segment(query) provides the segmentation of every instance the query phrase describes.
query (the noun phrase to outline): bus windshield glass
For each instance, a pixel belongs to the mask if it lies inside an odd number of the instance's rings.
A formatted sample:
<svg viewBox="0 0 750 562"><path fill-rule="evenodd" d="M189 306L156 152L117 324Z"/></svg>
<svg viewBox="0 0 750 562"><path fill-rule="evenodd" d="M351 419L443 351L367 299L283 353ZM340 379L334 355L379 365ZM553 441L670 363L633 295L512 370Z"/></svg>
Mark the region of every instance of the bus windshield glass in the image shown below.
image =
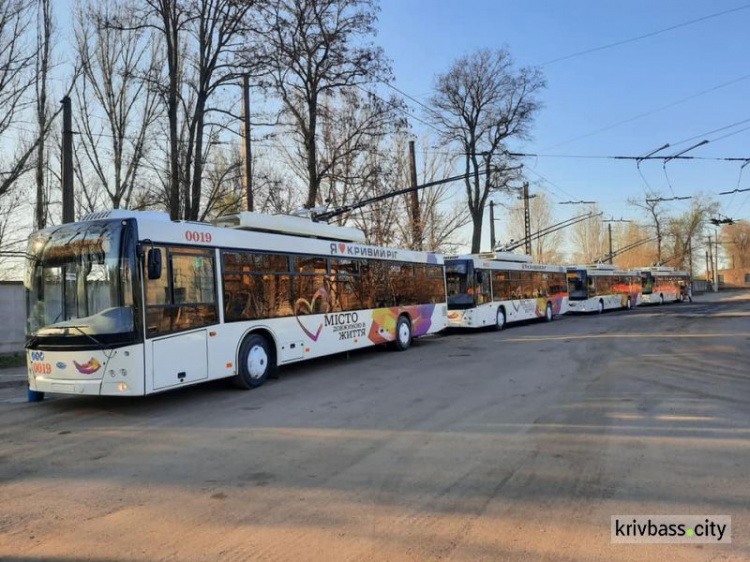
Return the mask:
<svg viewBox="0 0 750 562"><path fill-rule="evenodd" d="M446 281L448 297L448 309L463 309L475 306L474 292L471 274L470 262L466 261L461 261L445 265Z"/></svg>
<svg viewBox="0 0 750 562"><path fill-rule="evenodd" d="M60 339L111 343L130 340L135 336L133 274L135 263L135 251L132 230L129 223L119 220L91 222L67 225L37 233L29 241L25 284L27 299L27 336L36 336L46 341Z"/></svg>
<svg viewBox="0 0 750 562"><path fill-rule="evenodd" d="M580 270L575 271L569 271L567 274L569 298L571 300L584 300L588 299L587 275L586 271Z"/></svg>

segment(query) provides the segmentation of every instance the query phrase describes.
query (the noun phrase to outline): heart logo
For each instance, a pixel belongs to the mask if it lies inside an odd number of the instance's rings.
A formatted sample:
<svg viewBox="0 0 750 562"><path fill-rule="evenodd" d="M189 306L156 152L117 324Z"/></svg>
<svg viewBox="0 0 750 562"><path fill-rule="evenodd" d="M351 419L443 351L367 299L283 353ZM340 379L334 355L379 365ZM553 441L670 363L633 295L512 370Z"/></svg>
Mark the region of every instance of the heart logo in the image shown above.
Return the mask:
<svg viewBox="0 0 750 562"><path fill-rule="evenodd" d="M341 254L345 253L346 247L347 246L343 243L339 243L339 250Z"/></svg>
<svg viewBox="0 0 750 562"><path fill-rule="evenodd" d="M300 314L307 315L318 313L327 313L330 308L327 291L323 288L319 288L315 293L311 301L301 298L296 301L295 308L295 316L298 323L303 331L312 341L316 342L322 331L323 323L320 323L315 332L310 331L301 321ZM320 310L316 312L316 302L321 301L320 306Z"/></svg>

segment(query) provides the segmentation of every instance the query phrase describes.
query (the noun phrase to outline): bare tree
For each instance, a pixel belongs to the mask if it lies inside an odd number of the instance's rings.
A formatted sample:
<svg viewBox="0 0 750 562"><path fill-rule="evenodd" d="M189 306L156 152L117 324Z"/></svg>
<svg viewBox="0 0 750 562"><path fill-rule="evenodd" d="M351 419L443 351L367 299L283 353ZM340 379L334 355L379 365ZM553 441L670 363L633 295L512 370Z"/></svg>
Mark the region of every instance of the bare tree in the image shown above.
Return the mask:
<svg viewBox="0 0 750 562"><path fill-rule="evenodd" d="M473 226L471 250L474 254L480 250L484 209L491 191L504 188L506 182L499 184L488 174L483 173L482 169L493 166L508 172L512 167L507 156L507 140L528 138L530 126L541 105L536 96L545 86L545 81L540 71L534 68L515 69L508 49L493 50L483 49L456 60L445 74L436 77L436 93L429 102L432 108L428 116L442 132L441 137L445 144L457 148L464 161L466 195ZM503 172L494 179L509 180L511 175Z"/></svg>
<svg viewBox="0 0 750 562"><path fill-rule="evenodd" d="M614 263L619 267L623 269L631 269L649 266L657 260L657 247L656 240L638 245L614 258ZM616 244L615 249L628 247L642 241L647 240L654 235L637 223L628 223L626 228L617 231Z"/></svg>
<svg viewBox="0 0 750 562"><path fill-rule="evenodd" d="M35 64L35 74L36 114L38 130L37 153L35 168L36 198L35 203L35 229L42 229L46 227L48 208L48 187L45 180L45 172L47 165L47 160L45 154L47 135L51 118L51 112L48 101L48 85L51 62L50 57L53 28L53 24L50 0L38 0L37 33L37 38Z"/></svg>
<svg viewBox="0 0 750 562"><path fill-rule="evenodd" d="M576 262L583 264L589 264L594 263L602 257L608 250L606 229L602 221L598 219L585 220L577 223L572 227L571 234L571 239L576 250L573 257ZM602 211L598 205L592 205L589 210L593 214L599 215Z"/></svg>
<svg viewBox="0 0 750 562"><path fill-rule="evenodd" d="M709 217L718 211L719 207L718 203L704 196L694 196L689 209L681 215L671 219L668 224L668 240L671 254L664 259L664 265L672 266L678 269L688 269L691 250L695 255L703 246L701 233Z"/></svg>
<svg viewBox="0 0 750 562"><path fill-rule="evenodd" d="M738 222L733 225L725 225L722 229L721 234L721 238L726 255L730 255L733 268L750 268L750 225L747 221Z"/></svg>
<svg viewBox="0 0 750 562"><path fill-rule="evenodd" d="M100 187L105 190L108 206L114 208L129 207L142 168L144 156L155 132L152 127L161 115L158 94L151 86L164 62L159 55L159 46L144 29L131 26L119 31L105 24L109 21L127 22L132 16L132 6L109 0L88 0L77 10L76 47L82 70L82 80L75 86L76 108L76 127L80 134L82 154L76 153L78 164L76 171L80 176L90 166L94 181L85 181L79 177L85 198L91 203L96 199L96 192Z"/></svg>
<svg viewBox="0 0 750 562"><path fill-rule="evenodd" d="M7 138L16 122L19 113L29 105L29 101L24 99L25 94L33 87L34 81L33 72L35 61L35 52L29 30L33 30L34 0L3 0L0 4L0 141ZM0 197L4 196L11 188L21 175L30 169L29 160L36 149L39 138L29 141L19 143L15 153L0 159Z"/></svg>
<svg viewBox="0 0 750 562"><path fill-rule="evenodd" d="M308 188L305 206L310 209L318 202L320 186L330 166L319 162L318 136L321 122L330 116L321 111L326 97L340 90L359 86L366 83L388 81L391 76L390 69L381 49L364 42L374 34L378 5L376 0L270 0L266 9L262 11L266 32L263 38L263 56L268 65L269 75L263 84L279 97L283 106L282 114L294 135L300 142L305 158L305 177Z"/></svg>
<svg viewBox="0 0 750 562"><path fill-rule="evenodd" d="M537 263L547 264L552 263L561 263L562 256L560 251L563 239L563 231L557 231L532 240L532 256ZM540 192L530 200L531 233L533 238L535 233L554 225L555 221L553 206L546 193ZM516 240L524 239L525 234L524 215L523 206L519 204L511 208L509 215L510 223L510 237Z"/></svg>
<svg viewBox="0 0 750 562"><path fill-rule="evenodd" d="M662 205L661 196L658 192L651 190L647 191L643 200L632 198L628 198L628 203L646 212L651 222L655 232L657 253L657 262L661 264L662 258L662 249L665 230L665 213Z"/></svg>

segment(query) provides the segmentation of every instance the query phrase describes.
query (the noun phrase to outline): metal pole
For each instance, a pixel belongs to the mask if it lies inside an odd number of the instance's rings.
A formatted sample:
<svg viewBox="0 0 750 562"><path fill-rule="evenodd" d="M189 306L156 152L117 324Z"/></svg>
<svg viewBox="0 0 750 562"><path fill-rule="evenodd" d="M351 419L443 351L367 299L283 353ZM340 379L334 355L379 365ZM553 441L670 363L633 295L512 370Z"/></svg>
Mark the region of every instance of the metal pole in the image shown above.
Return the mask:
<svg viewBox="0 0 750 562"><path fill-rule="evenodd" d="M61 101L63 108L62 154L62 222L65 223L73 223L75 219L74 185L73 164L73 140L71 100L69 96L65 96Z"/></svg>
<svg viewBox="0 0 750 562"><path fill-rule="evenodd" d="M495 223L494 212L494 201L491 200L489 205L490 207L490 230L491 246L490 251L494 251L496 246L495 228L494 221Z"/></svg>
<svg viewBox="0 0 750 562"><path fill-rule="evenodd" d="M523 187L524 209L524 219L526 243L525 246L525 251L527 255L532 255L531 234L530 216L529 199L529 186L528 182L524 182Z"/></svg>
<svg viewBox="0 0 750 562"><path fill-rule="evenodd" d="M246 197L246 211L254 211L252 176L252 156L251 135L250 112L250 99L249 76L244 74L243 79L243 134L244 156L244 186Z"/></svg>
<svg viewBox="0 0 750 562"><path fill-rule="evenodd" d="M613 262L613 257L612 236L612 232L611 221L608 225L609 248L609 261L608 259L610 266Z"/></svg>
<svg viewBox="0 0 750 562"><path fill-rule="evenodd" d="M412 227L413 249L420 251L423 249L422 237L421 216L418 191L415 189L410 194L410 200ZM410 175L411 187L414 188L418 187L417 178L416 162L415 153L415 143L412 139L409 143L409 155Z"/></svg>
<svg viewBox="0 0 750 562"><path fill-rule="evenodd" d="M719 272L718 274L719 266L719 234L717 229L715 240L715 253L714 282L715 280L714 287L714 292L718 292L719 288Z"/></svg>

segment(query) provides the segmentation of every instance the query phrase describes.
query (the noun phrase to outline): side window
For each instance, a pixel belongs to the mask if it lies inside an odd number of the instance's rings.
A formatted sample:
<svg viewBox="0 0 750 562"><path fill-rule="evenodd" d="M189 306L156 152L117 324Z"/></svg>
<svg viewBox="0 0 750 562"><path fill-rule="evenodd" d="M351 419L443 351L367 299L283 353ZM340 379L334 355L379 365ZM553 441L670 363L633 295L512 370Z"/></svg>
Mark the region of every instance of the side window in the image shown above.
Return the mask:
<svg viewBox="0 0 750 562"><path fill-rule="evenodd" d="M214 258L210 250L186 248L161 248L164 258L161 278L146 282L147 336L153 336L198 328L216 323L218 319L216 300Z"/></svg>
<svg viewBox="0 0 750 562"><path fill-rule="evenodd" d="M293 315L297 293L295 278L290 273L289 256L284 254L276 254L223 251L223 282L225 317L227 322L289 316Z"/></svg>

